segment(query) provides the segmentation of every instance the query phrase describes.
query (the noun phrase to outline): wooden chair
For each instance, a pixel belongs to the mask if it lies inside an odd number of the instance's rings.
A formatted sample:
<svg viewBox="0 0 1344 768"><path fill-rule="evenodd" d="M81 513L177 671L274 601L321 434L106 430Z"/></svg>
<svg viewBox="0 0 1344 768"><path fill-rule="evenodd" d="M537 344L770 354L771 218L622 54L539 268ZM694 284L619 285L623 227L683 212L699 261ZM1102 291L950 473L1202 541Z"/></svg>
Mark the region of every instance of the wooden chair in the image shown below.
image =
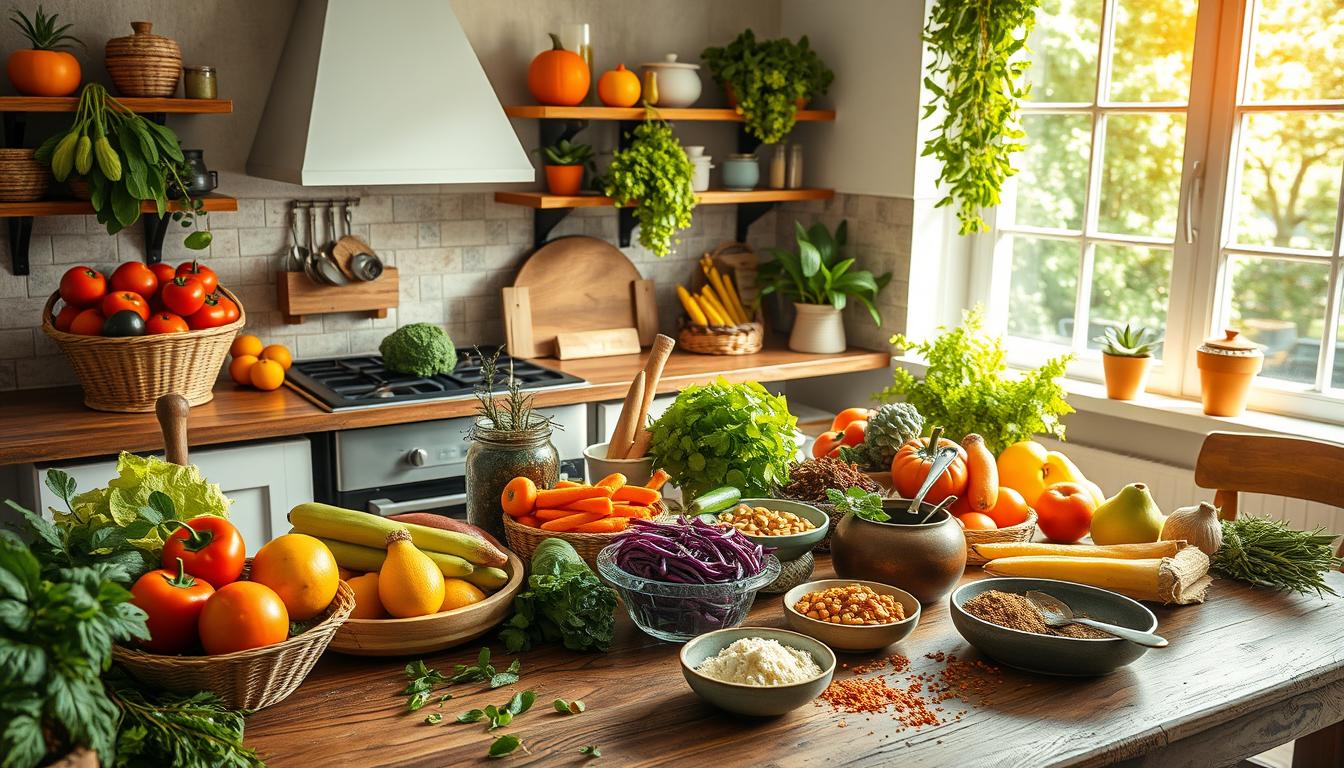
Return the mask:
<svg viewBox="0 0 1344 768"><path fill-rule="evenodd" d="M1255 434L1215 432L1208 435L1202 445L1195 467L1195 482L1198 487L1215 490L1215 503L1224 519L1235 519L1238 511L1238 494L1242 492L1265 494L1312 501L1344 508L1344 445L1307 439ZM1338 768L1344 765L1344 721L1297 739L1294 747L1293 768Z"/></svg>

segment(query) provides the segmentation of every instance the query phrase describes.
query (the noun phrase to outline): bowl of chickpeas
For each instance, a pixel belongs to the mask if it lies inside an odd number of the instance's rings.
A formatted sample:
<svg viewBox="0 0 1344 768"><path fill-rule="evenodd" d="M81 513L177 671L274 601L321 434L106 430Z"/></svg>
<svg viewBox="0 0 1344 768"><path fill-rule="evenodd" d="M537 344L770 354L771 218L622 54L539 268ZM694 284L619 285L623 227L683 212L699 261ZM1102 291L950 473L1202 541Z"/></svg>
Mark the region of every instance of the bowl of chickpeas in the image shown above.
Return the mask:
<svg viewBox="0 0 1344 768"><path fill-rule="evenodd" d="M905 638L916 628L921 614L921 605L913 595L899 588L877 582L848 579L826 579L804 583L788 591L784 597L785 616L790 629L810 636L838 651L863 652L880 650Z"/></svg>
<svg viewBox="0 0 1344 768"><path fill-rule="evenodd" d="M775 554L781 562L795 560L811 550L825 535L829 526L829 517L819 508L806 503L788 500L764 498L746 498L732 508L716 514L703 516L707 521L733 527L755 543L776 549Z"/></svg>

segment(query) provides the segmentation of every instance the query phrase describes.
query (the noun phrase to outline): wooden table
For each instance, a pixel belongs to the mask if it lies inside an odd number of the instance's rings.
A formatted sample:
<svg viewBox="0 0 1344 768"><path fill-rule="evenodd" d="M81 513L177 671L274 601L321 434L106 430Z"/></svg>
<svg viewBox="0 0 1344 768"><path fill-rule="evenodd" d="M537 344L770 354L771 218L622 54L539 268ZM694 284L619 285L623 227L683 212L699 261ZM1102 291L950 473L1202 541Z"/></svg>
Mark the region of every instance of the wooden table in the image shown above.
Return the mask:
<svg viewBox="0 0 1344 768"><path fill-rule="evenodd" d="M405 714L403 659L362 659L329 654L291 698L248 719L246 740L274 766L441 766L484 760L491 741L503 732L518 735L529 750L501 761L505 765L584 765L580 746L597 745L604 755L597 765L830 766L897 764L912 766L1220 766L1344 720L1344 599L1289 596L1219 579L1205 605L1158 609L1159 631L1172 641L1171 648L1150 651L1133 665L1095 680L1054 678L1003 669L991 702L948 700L943 716L967 709L962 719L918 730L901 728L889 715L838 715L827 705L810 705L776 719L746 719L716 710L695 697L682 678L675 646L644 636L621 611L612 653L585 655L548 647L522 655L522 679L516 689L537 691L537 705L498 733L487 734L484 725L452 722L458 713L508 700L511 689L481 692L478 685L453 686L446 706ZM944 666L924 656L941 650L968 659L982 658L952 628L945 601L927 608L915 633L891 649L912 659L912 672L939 672ZM783 627L781 596L759 595L747 624ZM428 657L429 665L451 673L451 664L475 661L476 644ZM560 716L549 705L556 698L585 700L587 711L577 716ZM818 557L817 579L832 575L828 557ZM1328 576L1335 589L1344 593L1344 573ZM425 714L443 712L443 724L424 724ZM512 658L492 642L501 669ZM851 666L877 656L840 655ZM887 669L890 684L906 680ZM978 568L965 578L982 578ZM839 669L837 679L853 674Z"/></svg>

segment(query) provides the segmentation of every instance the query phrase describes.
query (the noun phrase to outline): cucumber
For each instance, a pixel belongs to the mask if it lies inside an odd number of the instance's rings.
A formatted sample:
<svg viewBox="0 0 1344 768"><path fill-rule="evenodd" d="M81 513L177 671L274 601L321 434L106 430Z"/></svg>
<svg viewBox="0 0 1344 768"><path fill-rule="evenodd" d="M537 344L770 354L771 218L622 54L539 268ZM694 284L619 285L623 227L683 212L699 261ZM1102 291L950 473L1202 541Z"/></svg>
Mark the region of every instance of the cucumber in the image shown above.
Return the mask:
<svg viewBox="0 0 1344 768"><path fill-rule="evenodd" d="M724 486L707 492L698 496L688 505L687 510L691 516L716 513L732 507L740 501L742 496L738 488L730 486Z"/></svg>
<svg viewBox="0 0 1344 768"><path fill-rule="evenodd" d="M403 529L409 532L416 547L428 553L436 552L457 556L472 564L499 567L509 562L507 556L499 549L482 539L457 532L392 521L376 515L314 502L309 502L294 507L289 514L289 521L295 530L318 538L329 539L385 550L387 536L394 531Z"/></svg>
<svg viewBox="0 0 1344 768"><path fill-rule="evenodd" d="M324 538L319 538L330 550L338 565L353 570L365 572L374 572L380 570L386 555L386 550ZM436 565L446 578L464 578L470 580L475 569L469 562L457 556L434 552L424 552Z"/></svg>

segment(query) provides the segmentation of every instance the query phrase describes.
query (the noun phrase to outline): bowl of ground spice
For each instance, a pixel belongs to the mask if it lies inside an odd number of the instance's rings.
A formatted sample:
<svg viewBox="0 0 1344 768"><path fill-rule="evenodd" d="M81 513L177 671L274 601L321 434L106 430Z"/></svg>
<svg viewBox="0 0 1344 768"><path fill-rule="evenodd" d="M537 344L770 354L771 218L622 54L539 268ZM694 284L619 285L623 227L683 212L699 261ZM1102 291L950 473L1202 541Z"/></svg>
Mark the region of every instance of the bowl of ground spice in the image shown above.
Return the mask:
<svg viewBox="0 0 1344 768"><path fill-rule="evenodd" d="M802 584L788 591L784 596L785 617L789 628L817 639L836 650L858 652L880 650L907 637L918 624L921 613L920 603L913 595L901 589L878 582L847 579L824 579Z"/></svg>
<svg viewBox="0 0 1344 768"><path fill-rule="evenodd" d="M1132 662L1144 654L1148 648L1078 624L1054 628L1047 626L1041 613L1025 596L1027 591L1038 590L1065 602L1076 615L1152 633L1158 625L1156 616L1147 608L1130 598L1099 588L1057 580L1026 578L992 578L966 583L950 595L950 612L954 625L963 638L982 653L1006 665L1037 673L1066 676L1101 676Z"/></svg>

